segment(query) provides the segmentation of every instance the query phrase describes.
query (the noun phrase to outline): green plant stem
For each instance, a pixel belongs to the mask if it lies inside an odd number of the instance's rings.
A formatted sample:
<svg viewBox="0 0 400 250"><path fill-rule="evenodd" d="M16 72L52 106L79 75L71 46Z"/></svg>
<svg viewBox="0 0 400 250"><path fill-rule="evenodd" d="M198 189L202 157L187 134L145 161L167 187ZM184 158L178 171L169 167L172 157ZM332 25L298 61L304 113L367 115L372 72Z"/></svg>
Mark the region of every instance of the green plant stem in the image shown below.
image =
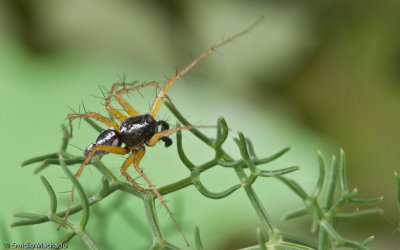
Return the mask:
<svg viewBox="0 0 400 250"><path fill-rule="evenodd" d="M320 227L319 232L319 242L318 249L321 250L326 249L330 249L329 242L328 234L324 228Z"/></svg>
<svg viewBox="0 0 400 250"><path fill-rule="evenodd" d="M129 193L141 198L143 197L143 193L140 192L132 186L124 183L120 181L117 181L110 184L108 188L105 190L102 189L100 192L92 196L87 199L89 207L103 199L117 190L121 190ZM48 215L36 214L18 213L11 215L15 217L26 218L30 218L26 220L17 221L11 224L10 227L14 227L21 226L37 224L43 223L49 221ZM83 209L82 204L78 204L78 205L71 207L69 214L72 215L79 212ZM59 217L64 217L66 213L66 209L64 211L54 214Z"/></svg>
<svg viewBox="0 0 400 250"><path fill-rule="evenodd" d="M256 229L257 235L258 243L260 246L260 250L267 250L266 245L265 247L266 242L263 234L260 228L258 228Z"/></svg>
<svg viewBox="0 0 400 250"><path fill-rule="evenodd" d="M279 230L278 229L274 227L269 216L262 205L258 197L255 193L251 186L246 185L245 184L244 189L251 203L257 214L265 226L267 232L271 239ZM246 181L247 177L243 170L243 169L238 166L235 169L237 175L240 180L245 181Z"/></svg>
<svg viewBox="0 0 400 250"><path fill-rule="evenodd" d="M193 184L192 181L191 176L190 176L171 184L169 184L157 189L162 196L176 191L191 185Z"/></svg>
<svg viewBox="0 0 400 250"><path fill-rule="evenodd" d="M244 185L244 188L247 195L257 214L263 223L270 237L270 239L274 238L279 234L279 230L273 225L270 218L265 209L261 203L258 197L250 185ZM211 147L213 147L216 151L216 155L228 162L232 162L235 160L230 156L220 147L214 148L214 140L210 139L198 130L196 129L191 129L190 132L194 134L198 138ZM167 107L183 125L191 125L170 102L164 101L164 103ZM246 182L248 178L241 167L237 164L234 168L237 175L242 184Z"/></svg>
<svg viewBox="0 0 400 250"><path fill-rule="evenodd" d="M163 239L163 235L161 231L155 207L155 197L154 193L150 192L146 192L143 198L145 207L146 215L151 235L152 235L153 243L157 242L161 239Z"/></svg>
<svg viewBox="0 0 400 250"><path fill-rule="evenodd" d="M156 211L155 204L156 195L151 191L145 191L143 198L145 209L147 219L149 227L150 232L152 236L153 243L151 247L151 249L177 249L179 248L170 243L165 240L161 230Z"/></svg>
<svg viewBox="0 0 400 250"><path fill-rule="evenodd" d="M49 220L54 222L58 224L63 224L63 227L66 227L71 233L71 231L78 235L87 246L89 249L93 250L97 250L98 248L94 242L88 234L84 231L83 231L81 227L78 227L73 225L67 221L64 222L62 218L55 215L49 215ZM69 238L65 240L67 240L71 239L71 237L67 237ZM68 233L67 236L69 236Z"/></svg>

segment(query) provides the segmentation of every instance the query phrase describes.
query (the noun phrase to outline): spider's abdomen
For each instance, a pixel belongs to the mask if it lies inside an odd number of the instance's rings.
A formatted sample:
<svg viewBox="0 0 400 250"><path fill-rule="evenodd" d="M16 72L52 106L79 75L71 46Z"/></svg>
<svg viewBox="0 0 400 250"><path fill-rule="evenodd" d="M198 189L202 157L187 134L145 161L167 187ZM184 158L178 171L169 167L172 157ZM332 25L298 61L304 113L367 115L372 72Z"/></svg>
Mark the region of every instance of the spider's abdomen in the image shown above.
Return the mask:
<svg viewBox="0 0 400 250"><path fill-rule="evenodd" d="M122 141L126 146L130 147L139 146L147 142L157 131L157 123L152 116L147 114L138 116L134 117L131 117L123 121L120 126L119 130L120 137Z"/></svg>
<svg viewBox="0 0 400 250"><path fill-rule="evenodd" d="M109 129L102 131L95 141L88 146L84 152L84 155L87 157L89 153L95 146L100 145L108 145L121 146L122 143L117 131L113 128L109 128ZM96 151L93 156L98 156L108 154L108 152L102 151Z"/></svg>

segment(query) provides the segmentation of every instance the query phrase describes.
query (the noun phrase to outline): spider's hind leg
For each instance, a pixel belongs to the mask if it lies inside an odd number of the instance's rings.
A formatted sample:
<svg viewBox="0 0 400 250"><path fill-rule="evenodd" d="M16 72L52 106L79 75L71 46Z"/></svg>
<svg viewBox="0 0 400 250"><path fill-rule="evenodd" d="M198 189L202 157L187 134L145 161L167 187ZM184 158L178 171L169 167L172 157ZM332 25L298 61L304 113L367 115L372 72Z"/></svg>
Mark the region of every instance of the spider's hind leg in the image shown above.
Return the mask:
<svg viewBox="0 0 400 250"><path fill-rule="evenodd" d="M162 195L159 192L142 170L139 165L141 160L143 157L145 153L145 147L141 147L133 153L128 159L132 156L133 164L136 170L144 180L145 180L159 200L165 208L175 224L187 245L189 247L189 243L182 230L178 223L174 217L171 211L168 207L163 199ZM122 173L122 168L121 171Z"/></svg>
<svg viewBox="0 0 400 250"><path fill-rule="evenodd" d="M91 158L95 156L97 152L101 151L103 155L103 153L112 153L122 155L129 153L126 149L119 146L109 145L97 145L92 148L91 148L89 153L88 153L86 158L78 170L75 174L75 178L78 179L82 173L83 170L86 165L90 162ZM58 229L60 229L67 220L68 219L72 203L75 189L75 184L72 189L70 198L67 210L63 219L63 222L59 225Z"/></svg>
<svg viewBox="0 0 400 250"><path fill-rule="evenodd" d="M126 171L129 166L135 161L136 153L135 151L134 153L129 156L125 161L122 166L120 170L123 176L135 187L141 192L145 191L145 189L138 184Z"/></svg>

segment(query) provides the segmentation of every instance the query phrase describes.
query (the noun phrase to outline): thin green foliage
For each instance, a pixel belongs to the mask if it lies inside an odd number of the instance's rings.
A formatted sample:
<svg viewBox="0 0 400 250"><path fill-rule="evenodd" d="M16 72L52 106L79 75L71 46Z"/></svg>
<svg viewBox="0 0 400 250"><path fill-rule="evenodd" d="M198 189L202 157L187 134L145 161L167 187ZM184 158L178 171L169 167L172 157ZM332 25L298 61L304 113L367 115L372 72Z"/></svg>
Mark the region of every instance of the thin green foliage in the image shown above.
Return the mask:
<svg viewBox="0 0 400 250"><path fill-rule="evenodd" d="M312 224L311 231L314 232L318 229L319 240L318 249L330 249L334 246L341 246L359 249L367 249L366 246L375 238L371 236L361 243L345 239L336 231L333 225L334 220L346 220L362 218L368 216L382 214L384 210L378 209L366 209L354 212L340 213L340 209L347 204L369 205L381 200L382 197L367 199L358 199L354 197L359 193L355 187L350 193L348 190L348 184L346 178L346 163L344 150L340 149L340 157L338 161L334 155L332 159L331 173L328 179L328 188L326 198L321 202L319 198L325 177L326 167L321 152L317 151L318 158L320 169L320 175L315 189L312 195L308 196L304 190L294 181L282 176L276 176L290 188L303 200L305 207L291 212L282 217L285 219L290 219L299 217L310 213L312 217ZM340 184L340 192L337 194L336 182Z"/></svg>
<svg viewBox="0 0 400 250"><path fill-rule="evenodd" d="M277 170L270 170L260 169L260 165L276 160L292 148L286 148L269 157L260 158L256 155L252 142L240 131L234 139L240 153L240 158L236 159L223 150L223 146L228 137L229 128L224 118L220 117L217 121L216 138L210 138L197 129L191 129L190 132L209 147L213 149L215 153L212 159L196 166L185 153L181 130L176 133L177 152L181 160L190 173L187 177L158 188L159 194L164 195L178 191L192 185L204 196L211 199L223 199L235 192L243 190L259 219L261 227L256 229L258 244L245 249L317 249L326 249L334 245L364 248L372 239L371 237L360 243L344 239L337 233L332 224L334 219L352 219L380 213L378 209L363 210L357 213L339 213L340 208L347 203L368 204L373 203L381 199L356 199L357 189L349 193L345 174L345 160L343 150L338 164L334 157L332 165L331 174L328 184L328 195L322 206L318 200L324 185L326 168L322 154L318 152L320 175L313 193L309 196L298 183L282 175L299 170L299 166L291 166ZM97 249L96 245L89 235L85 228L88 221L95 216L90 214L90 207L110 195L116 194L121 191L129 194L143 201L148 225L148 230L153 240L150 249L178 249L178 247L168 241L162 232L156 210L155 202L156 196L151 190L140 191L116 177L102 161L100 156L93 158L90 162L103 176L101 180L102 186L98 192L90 197L87 197L84 190L78 181L69 170L68 166L81 163L86 159L81 156L74 156L67 152L69 140L69 133L65 126L62 126L63 138L59 151L30 159L22 163L21 167L36 163L41 163L34 173L44 171L49 165L59 165L76 188L80 198L80 204L70 207L70 215L81 212L81 219L79 225L74 225L68 220L63 223L66 211L57 211L57 198L51 185L44 176L40 177L50 197L49 214L16 213L12 216L22 219L11 224L11 227L33 225L51 221L66 228L66 234L58 242L67 242L76 236L90 249ZM295 218L311 212L312 218L312 231L319 229L319 241L318 245L283 232L275 225L260 200L253 187L254 182L267 177L274 177L279 179L291 189L303 200L306 207L286 215L285 219ZM238 179L238 183L221 192L215 192L207 188L201 181L200 177L202 173L214 167L222 167L230 169L235 173ZM179 121L182 125L192 125L180 113L171 102L164 101L164 104ZM194 244L197 249L204 249L203 244L200 238L200 229L196 223L195 229ZM340 198L335 201L336 182L340 182ZM100 131L100 127L92 121L85 119L95 130Z"/></svg>
<svg viewBox="0 0 400 250"><path fill-rule="evenodd" d="M203 250L204 248L201 241L200 235L200 231L198 223L196 223L195 228L195 237L196 249L199 250Z"/></svg>

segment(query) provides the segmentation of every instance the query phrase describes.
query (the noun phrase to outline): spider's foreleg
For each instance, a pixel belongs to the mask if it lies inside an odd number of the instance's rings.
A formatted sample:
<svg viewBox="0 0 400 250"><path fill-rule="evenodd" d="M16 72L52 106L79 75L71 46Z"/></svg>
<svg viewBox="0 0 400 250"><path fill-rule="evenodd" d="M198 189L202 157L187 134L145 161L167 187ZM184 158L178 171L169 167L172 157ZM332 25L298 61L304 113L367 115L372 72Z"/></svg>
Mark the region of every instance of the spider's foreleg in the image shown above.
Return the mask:
<svg viewBox="0 0 400 250"><path fill-rule="evenodd" d="M125 86L128 86L136 84L136 82L130 83L117 83L113 84L110 90L106 99L105 104L107 111L113 116L122 122L123 121L128 118L126 116L111 106L110 104L113 93L115 98L124 110L132 117L138 116L139 112L134 109L121 95L129 92L138 90L145 87L152 86L158 86L157 82L153 81L151 82L145 83L140 85L129 88L125 88ZM123 88L119 90L114 94L114 92L117 88L123 86Z"/></svg>
<svg viewBox="0 0 400 250"><path fill-rule="evenodd" d="M203 59L209 55L218 48L223 46L240 36L241 36L247 33L263 20L263 17L261 17L257 20L250 26L246 29L240 32L212 47L203 52L201 55L196 58L188 65L180 71L173 75L163 86L161 90L153 102L153 103L149 112L152 117L155 117L163 100L166 95L169 88L170 88L174 81L180 78L194 67L199 62Z"/></svg>
<svg viewBox="0 0 400 250"><path fill-rule="evenodd" d="M108 127L112 127L113 128L117 131L119 131L119 127L117 123L112 120L97 113L93 112L86 112L88 113L80 114L74 114L70 113L67 117L69 121L70 131L70 137L72 137L72 120L76 118L92 118L104 124Z"/></svg>
<svg viewBox="0 0 400 250"><path fill-rule="evenodd" d="M151 82L145 83L140 85L129 88L123 88L117 91L114 95L114 96L119 103L122 107L131 117L137 116L140 114L120 95L124 94L144 88L150 86L158 86L157 82L153 81ZM121 84L118 85L121 86Z"/></svg>

